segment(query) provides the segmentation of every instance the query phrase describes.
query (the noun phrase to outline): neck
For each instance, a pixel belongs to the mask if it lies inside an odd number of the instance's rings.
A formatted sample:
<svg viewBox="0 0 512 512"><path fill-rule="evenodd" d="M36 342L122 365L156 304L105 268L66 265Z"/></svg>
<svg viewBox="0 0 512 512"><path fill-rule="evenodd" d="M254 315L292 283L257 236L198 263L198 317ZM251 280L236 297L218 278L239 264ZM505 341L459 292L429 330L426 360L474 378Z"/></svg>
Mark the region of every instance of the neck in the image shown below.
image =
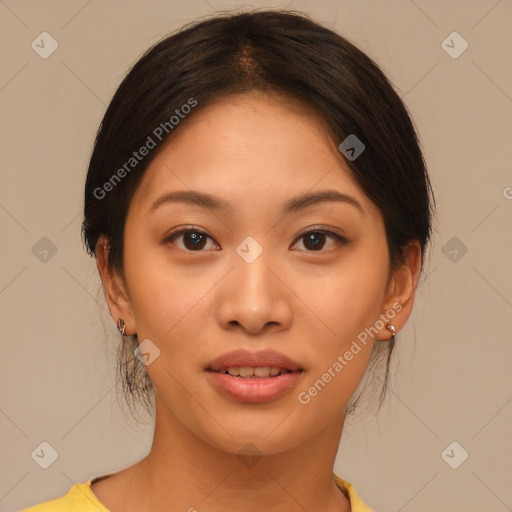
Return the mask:
<svg viewBox="0 0 512 512"><path fill-rule="evenodd" d="M157 395L155 429L152 446L149 454L134 466L128 489L130 507L134 510L143 511L147 508L155 512L173 510L213 512L229 509L238 509L247 512L258 512L263 509L273 512L350 511L350 503L333 481L332 470L343 427L343 418L328 426L315 437L285 452L274 454L261 454L254 445L245 445L245 449L234 454L215 447L201 439L188 429L167 409L160 404Z"/></svg>

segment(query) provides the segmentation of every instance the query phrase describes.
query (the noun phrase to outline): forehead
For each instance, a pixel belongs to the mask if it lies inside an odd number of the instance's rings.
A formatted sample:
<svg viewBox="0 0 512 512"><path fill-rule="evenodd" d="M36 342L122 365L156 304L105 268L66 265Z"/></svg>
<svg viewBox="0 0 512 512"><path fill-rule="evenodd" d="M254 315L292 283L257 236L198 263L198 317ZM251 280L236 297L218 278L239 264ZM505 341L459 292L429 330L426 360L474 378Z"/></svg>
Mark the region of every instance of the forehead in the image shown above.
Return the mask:
<svg viewBox="0 0 512 512"><path fill-rule="evenodd" d="M321 118L297 102L281 96L270 96L258 94L231 96L202 108L198 105L195 111L172 136L147 169L133 199L137 204L146 207L165 191L191 189L209 193L246 208L250 205L261 208L262 204L282 204L290 197L305 193L310 190L332 188L357 197L360 202L368 204L368 200L348 171Z"/></svg>

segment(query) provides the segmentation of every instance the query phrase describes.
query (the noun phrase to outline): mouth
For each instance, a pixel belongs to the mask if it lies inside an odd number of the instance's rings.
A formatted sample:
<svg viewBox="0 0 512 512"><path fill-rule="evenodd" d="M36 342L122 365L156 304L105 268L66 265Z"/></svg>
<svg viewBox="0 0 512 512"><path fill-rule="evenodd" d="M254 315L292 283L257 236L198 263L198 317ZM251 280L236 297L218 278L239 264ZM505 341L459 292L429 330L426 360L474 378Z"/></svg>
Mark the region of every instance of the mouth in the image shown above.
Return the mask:
<svg viewBox="0 0 512 512"><path fill-rule="evenodd" d="M299 364L283 354L271 349L256 352L240 349L222 355L210 362L206 369L213 372L218 372L244 378L256 377L263 378L276 377L283 373L298 371L303 371L303 369Z"/></svg>
<svg viewBox="0 0 512 512"><path fill-rule="evenodd" d="M206 369L209 371L238 378L248 379L255 378L260 379L271 378L275 378L288 373L298 372L301 373L303 369L291 370L285 367L269 366L257 366L253 367L245 366L235 366L225 367L213 366Z"/></svg>
<svg viewBox="0 0 512 512"><path fill-rule="evenodd" d="M258 404L270 402L289 394L302 378L304 371L299 369L292 371L286 368L268 367L228 367L215 370L215 368L210 369L206 372L213 388L227 397L239 403L252 404Z"/></svg>
<svg viewBox="0 0 512 512"><path fill-rule="evenodd" d="M297 385L305 372L304 368L286 356L273 350L267 350L256 352L244 350L236 350L222 355L208 365L205 370L209 380L214 389L231 399L239 403L252 404L271 402L290 393L291 389Z"/></svg>

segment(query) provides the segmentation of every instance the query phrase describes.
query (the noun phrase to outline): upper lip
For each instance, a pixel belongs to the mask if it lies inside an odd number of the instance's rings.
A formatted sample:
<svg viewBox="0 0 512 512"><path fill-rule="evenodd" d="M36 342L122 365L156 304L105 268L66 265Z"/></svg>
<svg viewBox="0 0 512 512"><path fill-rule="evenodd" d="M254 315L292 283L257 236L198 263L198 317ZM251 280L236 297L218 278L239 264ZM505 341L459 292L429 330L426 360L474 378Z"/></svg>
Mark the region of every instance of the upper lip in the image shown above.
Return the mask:
<svg viewBox="0 0 512 512"><path fill-rule="evenodd" d="M226 353L218 357L208 365L208 369L215 367L274 367L285 368L291 371L302 370L300 365L286 356L274 350L265 350L254 352L240 349Z"/></svg>

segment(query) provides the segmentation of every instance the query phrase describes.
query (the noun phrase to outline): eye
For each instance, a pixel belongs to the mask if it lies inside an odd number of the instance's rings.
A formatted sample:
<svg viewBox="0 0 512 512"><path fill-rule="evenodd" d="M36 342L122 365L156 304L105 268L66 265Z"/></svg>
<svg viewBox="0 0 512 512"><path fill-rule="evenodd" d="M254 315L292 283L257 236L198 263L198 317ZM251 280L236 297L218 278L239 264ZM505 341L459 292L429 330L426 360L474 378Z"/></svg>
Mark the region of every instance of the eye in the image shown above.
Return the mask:
<svg viewBox="0 0 512 512"><path fill-rule="evenodd" d="M322 252L331 252L336 249L337 246L346 245L350 242L346 238L333 232L322 229L314 229L302 234L298 239L298 241L302 241L306 251L311 252L319 252L324 248L326 241L330 239L331 243L331 248Z"/></svg>
<svg viewBox="0 0 512 512"><path fill-rule="evenodd" d="M350 242L346 238L333 232L323 229L314 229L302 234L292 246L293 248L299 241L303 242L304 249L299 247L299 250L305 250L308 252L322 252L326 243L330 241L330 247L323 252L331 252L341 245L346 245ZM177 246L179 249L191 252L203 252L203 250L213 249L216 247L206 247L209 240L214 241L211 237L204 232L196 228L182 229L172 233L163 240L164 245L170 243ZM181 240L181 244L175 242Z"/></svg>
<svg viewBox="0 0 512 512"><path fill-rule="evenodd" d="M176 244L180 249L190 251L201 252L203 248L207 245L207 240L209 239L213 241L205 232L194 228L190 228L188 229L183 229L170 234L163 242L164 244L169 243L173 243L181 238L182 238L182 245ZM212 249L208 247L205 249Z"/></svg>

